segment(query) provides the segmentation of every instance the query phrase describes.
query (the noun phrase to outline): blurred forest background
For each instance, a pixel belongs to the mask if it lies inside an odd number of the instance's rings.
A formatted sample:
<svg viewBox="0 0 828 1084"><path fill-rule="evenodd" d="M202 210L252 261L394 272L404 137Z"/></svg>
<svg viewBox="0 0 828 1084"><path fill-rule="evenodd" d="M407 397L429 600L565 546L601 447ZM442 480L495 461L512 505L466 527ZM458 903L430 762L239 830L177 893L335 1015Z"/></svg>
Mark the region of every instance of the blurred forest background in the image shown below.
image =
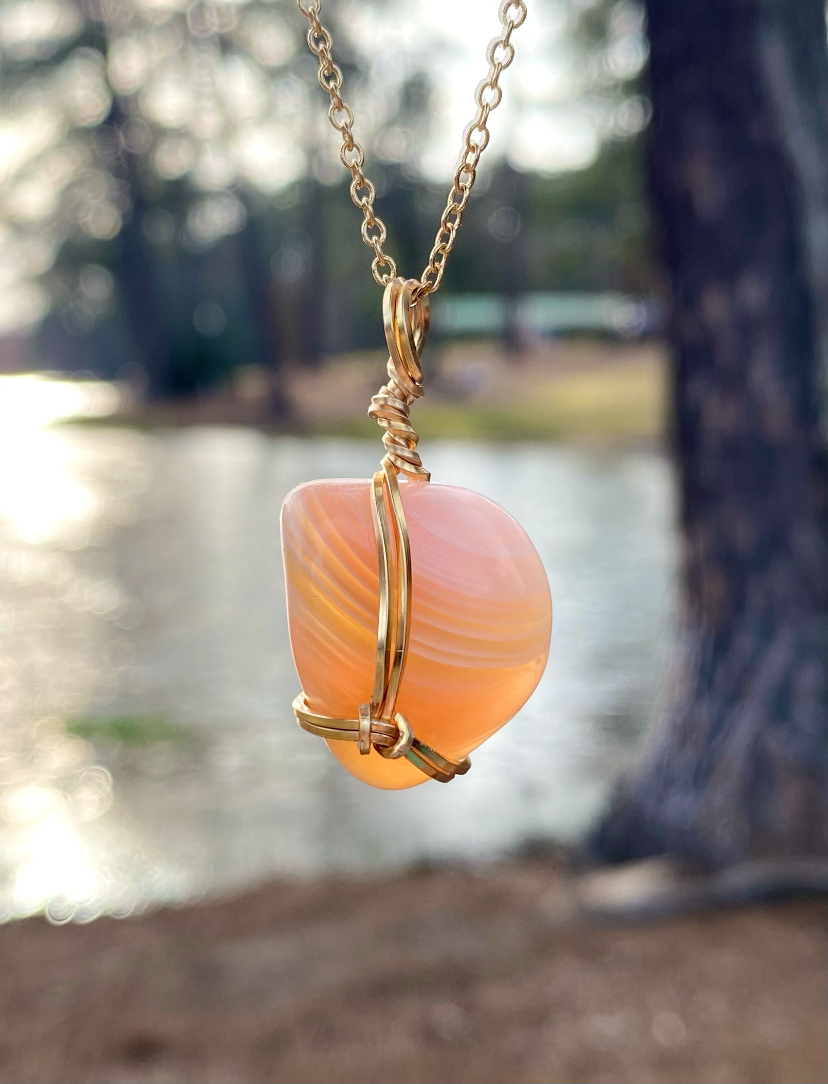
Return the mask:
<svg viewBox="0 0 828 1084"><path fill-rule="evenodd" d="M382 346L378 299L312 58L305 47L303 22L291 3L160 0L12 0L0 8L2 76L0 243L0 366L7 371L34 367L120 379L148 398L190 397L229 382L256 398L271 421L287 422L291 407L282 382L285 368L316 366L322 357ZM493 137L435 311L435 336L499 336L511 352L549 334L584 331L628 337L651 330L658 319L656 271L651 260L642 163L642 134L650 111L640 78L647 56L641 8L629 0L565 0L536 4L501 110L493 117ZM483 48L496 27L495 13L473 0L446 10L436 2L415 13L401 0L332 0L326 7L382 218L389 228L389 249L406 275L418 274L430 248L483 65Z"/></svg>

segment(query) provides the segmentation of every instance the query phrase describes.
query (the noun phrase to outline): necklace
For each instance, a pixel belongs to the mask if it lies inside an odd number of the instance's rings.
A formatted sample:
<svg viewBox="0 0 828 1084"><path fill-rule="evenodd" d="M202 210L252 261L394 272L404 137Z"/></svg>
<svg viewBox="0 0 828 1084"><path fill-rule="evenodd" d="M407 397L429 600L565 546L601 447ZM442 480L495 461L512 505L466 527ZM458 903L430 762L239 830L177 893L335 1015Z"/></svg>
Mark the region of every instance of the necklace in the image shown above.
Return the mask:
<svg viewBox="0 0 828 1084"><path fill-rule="evenodd" d="M372 276L384 289L382 309L388 352L387 381L372 399L368 413L382 428L385 454L372 480L321 480L297 486L284 501L281 524L291 646L303 688L292 704L301 728L326 739L333 753L353 775L379 788L402 789L432 778L445 783L470 769L469 753L513 717L535 689L546 665L552 621L551 597L541 561L524 530L502 508L477 493L453 486L433 485L417 451L418 437L410 422L410 406L424 393L420 357L429 327L429 295L439 287L467 205L481 155L489 141L488 117L501 101L500 76L515 58L511 35L526 20L525 0L502 0L499 11L502 32L487 46L488 74L475 90L476 115L465 131L461 155L429 259L419 280L403 279L384 247L388 231L374 211L375 189L364 173L364 151L353 135L354 115L342 96L343 75L333 60L331 34L320 22L321 0L296 0L308 23L307 44L319 61L318 82L330 97L329 120L341 136L340 159L351 174L350 195L363 214L361 237L373 251Z"/></svg>

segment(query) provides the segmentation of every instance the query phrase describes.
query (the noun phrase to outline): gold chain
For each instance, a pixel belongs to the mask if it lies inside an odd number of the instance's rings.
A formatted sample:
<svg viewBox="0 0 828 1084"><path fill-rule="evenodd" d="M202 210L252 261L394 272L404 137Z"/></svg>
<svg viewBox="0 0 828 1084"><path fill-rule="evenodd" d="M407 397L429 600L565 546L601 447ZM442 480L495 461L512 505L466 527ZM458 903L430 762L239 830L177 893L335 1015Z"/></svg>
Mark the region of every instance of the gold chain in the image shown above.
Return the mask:
<svg viewBox="0 0 828 1084"><path fill-rule="evenodd" d="M489 43L486 54L489 64L488 73L475 90L476 115L466 129L460 158L430 256L417 287L416 296L422 297L436 290L442 281L448 255L452 249L473 186L480 157L489 142L488 118L503 98L499 82L501 74L513 61L515 51L510 39L513 31L522 25L528 15L525 0L502 0L499 10L502 32ZM310 50L319 59L318 82L330 97L328 116L331 124L341 135L340 159L352 176L350 192L353 201L363 214L361 233L364 242L374 251L372 274L378 285L385 286L398 276L395 262L382 248L387 237L386 227L374 210L375 188L364 172L365 152L353 135L354 115L341 94L344 76L332 57L333 37L320 21L321 0L297 0L298 8L310 23L306 39Z"/></svg>

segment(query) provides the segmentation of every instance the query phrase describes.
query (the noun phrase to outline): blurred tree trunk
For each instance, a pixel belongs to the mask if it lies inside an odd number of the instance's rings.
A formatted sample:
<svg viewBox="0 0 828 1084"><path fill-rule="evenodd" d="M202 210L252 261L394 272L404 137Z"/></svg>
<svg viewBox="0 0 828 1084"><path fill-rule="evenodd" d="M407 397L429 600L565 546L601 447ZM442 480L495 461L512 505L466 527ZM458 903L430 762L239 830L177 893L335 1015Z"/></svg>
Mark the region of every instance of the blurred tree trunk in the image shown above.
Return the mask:
<svg viewBox="0 0 828 1084"><path fill-rule="evenodd" d="M302 204L303 228L309 240L306 264L299 294L300 332L300 349L298 360L306 366L315 367L320 363L322 357L323 327L326 310L326 287L324 267L325 227L325 204L322 184L311 176L305 180Z"/></svg>
<svg viewBox="0 0 828 1084"><path fill-rule="evenodd" d="M756 859L826 854L828 698L828 537L824 435L819 424L820 308L824 306L827 143L824 105L828 73L823 0L647 0L653 117L649 149L650 190L672 297L670 336L673 357L674 437L680 475L684 550L682 648L672 706L635 772L622 783L591 841L595 857L612 862L670 853L714 868Z"/></svg>
<svg viewBox="0 0 828 1084"><path fill-rule="evenodd" d="M266 416L263 421L280 424L290 421L292 411L284 387L284 360L281 334L277 319L275 290L273 286L271 269L263 255L258 223L254 216L250 215L246 226L238 237L239 257L253 325L258 362L267 374L268 388L265 406Z"/></svg>
<svg viewBox="0 0 828 1084"><path fill-rule="evenodd" d="M126 186L131 198L131 207L117 241L115 269L136 361L141 368L144 386L141 390L149 401L160 401L168 393L171 368L172 336L157 291L154 259L144 232L144 222L151 205L145 194L145 185L137 152L123 147L115 173ZM121 100L115 96L107 122L119 142L125 144L124 136L129 116Z"/></svg>
<svg viewBox="0 0 828 1084"><path fill-rule="evenodd" d="M526 214L528 183L527 176L504 163L499 180L505 202L504 211L510 210L513 216L506 220L504 232L501 236L500 290L504 305L503 350L513 360L519 357L523 349L522 333L519 323L519 305L527 285L526 232L523 223Z"/></svg>
<svg viewBox="0 0 828 1084"><path fill-rule="evenodd" d="M119 237L115 267L133 346L145 380L144 393L150 401L159 401L168 392L169 360L171 341L169 330L157 297L153 262L142 228L143 219L150 206L141 194L131 169L130 178L132 197L132 209ZM132 156L127 154L127 161L131 163Z"/></svg>

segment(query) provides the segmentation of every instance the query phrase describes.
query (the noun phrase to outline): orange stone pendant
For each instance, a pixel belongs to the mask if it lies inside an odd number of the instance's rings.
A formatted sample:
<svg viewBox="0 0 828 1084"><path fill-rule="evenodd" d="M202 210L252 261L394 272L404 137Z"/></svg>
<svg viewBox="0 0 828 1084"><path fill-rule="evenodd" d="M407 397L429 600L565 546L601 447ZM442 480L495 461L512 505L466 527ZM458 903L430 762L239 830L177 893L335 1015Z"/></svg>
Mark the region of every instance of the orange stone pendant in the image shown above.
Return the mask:
<svg viewBox="0 0 828 1084"><path fill-rule="evenodd" d="M541 560L521 526L494 502L467 489L415 481L399 482L410 537L412 576L411 627L407 659L397 704L418 738L453 761L462 759L514 716L536 688L548 658L552 616L550 593ZM358 705L371 701L377 638L379 578L369 480L327 480L303 484L287 496L281 517L291 646L310 710L329 716L354 716ZM332 752L355 777L380 788L402 789L427 781L428 777L406 759L387 760L375 753L362 757L355 742L328 741Z"/></svg>
<svg viewBox="0 0 828 1084"><path fill-rule="evenodd" d="M326 739L334 755L357 778L382 789L405 789L433 778L446 782L469 769L468 754L513 717L537 686L547 661L552 623L551 597L542 562L522 527L498 505L478 494L459 487L431 484L416 451L418 440L409 422L409 406L422 392L419 354L428 326L428 297L417 297L417 282L394 279L387 285L382 307L389 350L388 382L373 399L370 414L385 428L386 457L373 480L321 480L298 486L284 501L281 523L291 647L303 689L292 705L301 727Z"/></svg>

